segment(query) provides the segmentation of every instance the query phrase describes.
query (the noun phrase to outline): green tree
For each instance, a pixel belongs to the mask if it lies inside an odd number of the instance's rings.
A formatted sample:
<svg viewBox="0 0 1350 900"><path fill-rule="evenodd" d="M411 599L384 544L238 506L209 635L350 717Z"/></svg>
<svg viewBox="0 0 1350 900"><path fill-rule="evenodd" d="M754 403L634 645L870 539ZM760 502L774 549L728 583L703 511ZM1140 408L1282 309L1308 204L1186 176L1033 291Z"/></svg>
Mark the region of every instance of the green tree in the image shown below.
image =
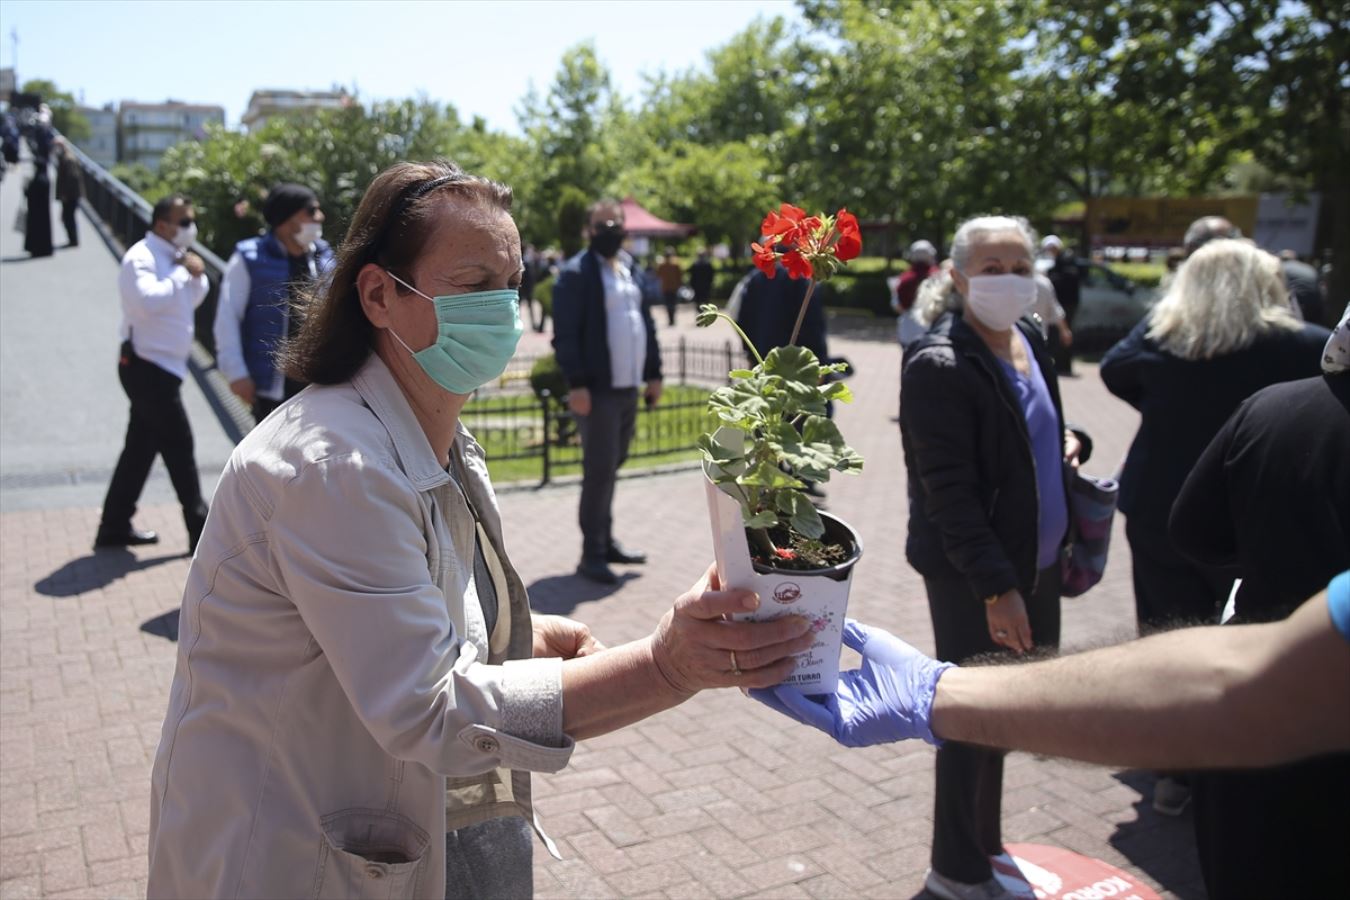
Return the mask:
<svg viewBox="0 0 1350 900"><path fill-rule="evenodd" d="M532 89L519 108L518 117L529 142L536 148L540 177L535 187L540 195L534 205L541 209L550 201L557 221L563 188L570 185L591 200L598 199L614 181L621 163L619 133L629 129L621 101L612 91L609 72L599 59L592 43L586 42L568 49L563 54L557 74L547 94L542 98ZM554 236L559 242L567 242L571 237L560 233ZM622 162L631 160L631 147L629 153Z"/></svg>
<svg viewBox="0 0 1350 900"><path fill-rule="evenodd" d="M588 195L572 185L565 185L560 191L557 208L557 237L564 257L569 257L579 252L583 245L583 233L587 223L587 210L593 201Z"/></svg>
<svg viewBox="0 0 1350 900"><path fill-rule="evenodd" d="M1271 4L1250 0L1219 0L1209 7L1210 45L1205 49L1213 61L1209 77L1197 86L1214 104L1229 104L1240 109L1238 126L1230 131L1225 144L1249 152L1277 177L1303 180L1307 187L1321 192L1324 214L1323 245L1330 253L1333 267L1327 293L1334 311L1341 309L1350 297L1350 100L1350 9L1334 0L1301 0Z"/></svg>
<svg viewBox="0 0 1350 900"><path fill-rule="evenodd" d="M660 147L669 148L683 141L710 147L775 134L787 128L800 106L809 72L800 67L802 45L782 17L756 20L726 43L708 52L706 70L691 69L674 75L662 73L648 78L639 115L643 132Z"/></svg>
<svg viewBox="0 0 1350 900"><path fill-rule="evenodd" d="M1006 212L1037 216L1053 210L1057 198L1029 166L1030 158L1045 151L1044 136L1020 131L1022 94L1015 79L1025 63L1022 48L1029 28L1024 4L915 2L892 9L877 3L823 0L804 4L805 14L824 39L805 63L817 71L806 99L805 123L785 154L799 162L787 169L787 182L816 207L846 206L863 219L891 221L903 234L943 242L962 218L979 212Z"/></svg>
<svg viewBox="0 0 1350 900"><path fill-rule="evenodd" d="M34 79L23 83L22 92L39 96L52 110L52 123L56 130L77 144L90 138L92 133L90 124L85 116L79 112L77 102L71 93L59 90L55 82L45 79Z"/></svg>
<svg viewBox="0 0 1350 900"><path fill-rule="evenodd" d="M778 177L767 166L768 157L762 148L765 141L761 138L748 143L739 141L710 146L683 140L664 150L657 149L620 177L621 193L637 196L656 214L676 221L696 223L707 242L727 241L737 252L749 241L757 237L757 229L765 213L779 203Z"/></svg>

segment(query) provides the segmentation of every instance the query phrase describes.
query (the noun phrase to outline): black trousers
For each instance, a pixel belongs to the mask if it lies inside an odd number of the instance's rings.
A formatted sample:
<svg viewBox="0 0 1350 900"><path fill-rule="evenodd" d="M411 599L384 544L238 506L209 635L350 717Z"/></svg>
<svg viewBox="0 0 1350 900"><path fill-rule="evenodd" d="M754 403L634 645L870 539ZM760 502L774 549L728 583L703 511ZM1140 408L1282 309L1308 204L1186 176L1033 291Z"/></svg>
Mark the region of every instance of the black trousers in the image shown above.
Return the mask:
<svg viewBox="0 0 1350 900"><path fill-rule="evenodd" d="M931 864L934 871L963 883L978 883L993 877L989 857L1003 852L1001 829L1001 803L1004 751L949 741L937 750L934 825ZM969 584L963 579L924 579L936 639L936 655L940 660L961 663L987 655L991 661L1012 660L1012 654L994 643L989 635L984 603L973 595ZM1034 595L1024 597L1035 647L1041 652L1057 649L1060 633L1060 574L1058 564L1041 571Z"/></svg>
<svg viewBox="0 0 1350 900"><path fill-rule="evenodd" d="M1232 579L1220 572L1194 563L1179 554L1172 546L1165 530L1155 528L1127 516L1126 533L1131 552L1137 619L1141 634L1182 625L1211 624L1217 620L1231 588Z"/></svg>
<svg viewBox="0 0 1350 900"><path fill-rule="evenodd" d="M676 318L676 310L678 302L678 292L673 291L663 292L663 302L667 311L669 324L674 326Z"/></svg>
<svg viewBox="0 0 1350 900"><path fill-rule="evenodd" d="M198 532L206 514L194 453L194 442L187 413L181 399L181 379L154 364L135 355L129 342L124 342L118 369L119 379L131 405L129 421L123 448L112 477L104 503L100 531L123 533L130 529L133 515L156 455L162 456L191 533Z"/></svg>
<svg viewBox="0 0 1350 900"><path fill-rule="evenodd" d="M76 218L79 202L78 198L70 200L62 199L62 220L69 246L77 246L79 242Z"/></svg>
<svg viewBox="0 0 1350 900"><path fill-rule="evenodd" d="M1238 900L1280 897L1331 897L1343 894L1350 877L1350 754L1335 754L1271 769L1205 772L1191 774L1197 851L1207 891L1213 900Z"/></svg>
<svg viewBox="0 0 1350 900"><path fill-rule="evenodd" d="M603 561L612 541L612 505L617 473L627 457L635 429L638 393L637 387L623 389L591 390L591 410L589 415L577 417L583 450L583 479L579 512L579 522L583 537L583 558Z"/></svg>

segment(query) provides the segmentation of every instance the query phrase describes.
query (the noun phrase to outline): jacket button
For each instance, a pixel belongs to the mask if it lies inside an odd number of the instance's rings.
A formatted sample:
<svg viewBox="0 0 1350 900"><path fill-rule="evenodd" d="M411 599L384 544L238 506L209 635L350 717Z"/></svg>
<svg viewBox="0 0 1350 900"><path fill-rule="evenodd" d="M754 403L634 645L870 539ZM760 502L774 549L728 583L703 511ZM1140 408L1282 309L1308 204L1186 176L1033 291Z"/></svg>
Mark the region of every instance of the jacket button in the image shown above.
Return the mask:
<svg viewBox="0 0 1350 900"><path fill-rule="evenodd" d="M490 736L479 736L474 739L474 747L480 752L486 754L495 754L499 749L499 744L497 740Z"/></svg>
<svg viewBox="0 0 1350 900"><path fill-rule="evenodd" d="M373 864L366 866L365 873L369 879L378 879L382 877L384 873L381 867Z"/></svg>

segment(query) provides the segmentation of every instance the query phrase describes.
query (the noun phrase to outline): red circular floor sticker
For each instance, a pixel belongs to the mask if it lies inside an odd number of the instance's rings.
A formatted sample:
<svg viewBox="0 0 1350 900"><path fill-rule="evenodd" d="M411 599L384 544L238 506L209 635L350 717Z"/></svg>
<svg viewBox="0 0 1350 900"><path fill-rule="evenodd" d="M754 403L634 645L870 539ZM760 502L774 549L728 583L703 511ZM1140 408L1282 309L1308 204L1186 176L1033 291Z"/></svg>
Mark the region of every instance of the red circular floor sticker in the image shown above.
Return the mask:
<svg viewBox="0 0 1350 900"><path fill-rule="evenodd" d="M1104 862L1057 847L1032 844L1007 844L1006 848L1016 868L1009 867L1006 856L995 860L994 872L1004 886L1018 895L1039 900L1161 900L1156 892L1133 876Z"/></svg>

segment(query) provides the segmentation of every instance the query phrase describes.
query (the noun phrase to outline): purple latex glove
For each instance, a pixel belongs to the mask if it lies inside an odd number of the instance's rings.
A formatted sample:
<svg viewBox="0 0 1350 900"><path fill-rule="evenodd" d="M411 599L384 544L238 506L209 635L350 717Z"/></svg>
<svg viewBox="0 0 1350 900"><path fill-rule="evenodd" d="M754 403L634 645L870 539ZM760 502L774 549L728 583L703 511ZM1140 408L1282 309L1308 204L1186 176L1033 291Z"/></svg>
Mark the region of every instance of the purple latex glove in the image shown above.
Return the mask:
<svg viewBox="0 0 1350 900"><path fill-rule="evenodd" d="M890 633L846 619L842 641L863 656L862 668L841 673L834 695L807 695L795 686L781 685L775 688L750 690L751 697L790 717L831 735L843 746L858 747L918 738L935 745L942 744L931 732L930 718L936 685L942 673L954 665L933 660Z"/></svg>

